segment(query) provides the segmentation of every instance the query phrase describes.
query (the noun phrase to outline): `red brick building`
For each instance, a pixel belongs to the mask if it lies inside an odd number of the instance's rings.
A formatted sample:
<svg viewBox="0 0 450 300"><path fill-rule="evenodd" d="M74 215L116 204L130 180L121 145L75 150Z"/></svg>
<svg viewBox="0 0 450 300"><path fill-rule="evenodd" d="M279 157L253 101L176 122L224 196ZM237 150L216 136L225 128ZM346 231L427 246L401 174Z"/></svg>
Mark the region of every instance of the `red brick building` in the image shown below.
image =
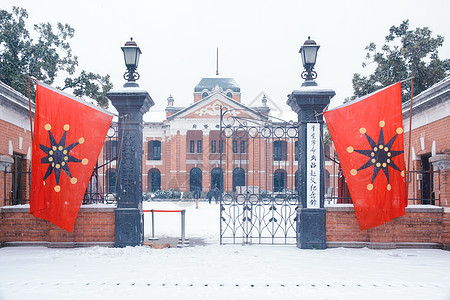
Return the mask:
<svg viewBox="0 0 450 300"><path fill-rule="evenodd" d="M0 81L0 179L0 205L22 204L29 201L29 189L30 179L29 174L31 158L31 143L30 116L28 99L7 85ZM34 114L34 103L32 103L32 117Z"/></svg>
<svg viewBox="0 0 450 300"><path fill-rule="evenodd" d="M416 203L410 200L410 204L432 204L449 207L450 205L450 133L447 131L450 127L450 76L413 98L412 117L411 145L409 145L409 139L410 129L409 120L411 103L409 101L403 104L403 117L405 137L405 159L411 150L410 169L414 171L408 181L409 199L423 199L424 203Z"/></svg>
<svg viewBox="0 0 450 300"><path fill-rule="evenodd" d="M276 141L269 147L263 147L251 139L220 139L220 109L228 110L232 116L254 119L263 122L267 121L270 110L267 104L267 100L264 96L260 107L248 107L242 104L240 88L233 78L203 78L194 89L194 103L187 107L174 107L174 99L169 96L166 111L166 119L159 123L144 123L144 158L143 173L144 191L149 191L175 189L182 192L193 191L199 187L204 193L216 186L221 189L228 191L235 190L237 186L257 186L264 190L270 190L288 188L293 190L295 185L294 176L297 169L296 161L288 168L284 165L274 168L274 161L294 161L295 146L293 141L284 140ZM255 174L249 164L257 164L261 173ZM269 174L271 180L261 180L263 175Z"/></svg>

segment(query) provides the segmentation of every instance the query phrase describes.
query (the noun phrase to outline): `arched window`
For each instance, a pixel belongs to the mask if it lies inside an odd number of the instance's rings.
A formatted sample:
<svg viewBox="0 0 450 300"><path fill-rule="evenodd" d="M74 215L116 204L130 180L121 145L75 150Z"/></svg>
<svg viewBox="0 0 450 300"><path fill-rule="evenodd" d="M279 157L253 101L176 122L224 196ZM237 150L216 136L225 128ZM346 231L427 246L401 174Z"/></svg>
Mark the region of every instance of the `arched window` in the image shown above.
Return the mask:
<svg viewBox="0 0 450 300"><path fill-rule="evenodd" d="M190 192L195 191L199 188L201 192L202 188L202 172L200 168L196 167L195 167L190 170Z"/></svg>
<svg viewBox="0 0 450 300"><path fill-rule="evenodd" d="M287 142L285 141L274 141L273 144L273 157L274 161L283 161L287 160Z"/></svg>
<svg viewBox="0 0 450 300"><path fill-rule="evenodd" d="M107 193L115 193L116 191L116 186L117 174L115 169L108 169L106 172L106 189Z"/></svg>
<svg viewBox="0 0 450 300"><path fill-rule="evenodd" d="M286 171L281 169L277 169L274 173L274 192L283 192L284 188L286 188L286 182L287 176Z"/></svg>
<svg viewBox="0 0 450 300"><path fill-rule="evenodd" d="M232 177L233 185L233 190L235 193L236 189L236 186L245 186L245 172L242 168L238 167L233 170L233 179Z"/></svg>
<svg viewBox="0 0 450 300"><path fill-rule="evenodd" d="M153 168L148 171L147 183L147 190L150 191L154 192L155 191L161 190L161 175L160 171L156 168Z"/></svg>
<svg viewBox="0 0 450 300"><path fill-rule="evenodd" d="M213 168L211 172L211 189L214 189L215 185L221 191L223 191L223 172L221 168L216 168L218 167L214 168Z"/></svg>
<svg viewBox="0 0 450 300"><path fill-rule="evenodd" d="M231 92L227 92L226 95L227 97L232 98L232 93Z"/></svg>
<svg viewBox="0 0 450 300"><path fill-rule="evenodd" d="M203 92L202 95L202 99L208 97L208 93L207 92Z"/></svg>

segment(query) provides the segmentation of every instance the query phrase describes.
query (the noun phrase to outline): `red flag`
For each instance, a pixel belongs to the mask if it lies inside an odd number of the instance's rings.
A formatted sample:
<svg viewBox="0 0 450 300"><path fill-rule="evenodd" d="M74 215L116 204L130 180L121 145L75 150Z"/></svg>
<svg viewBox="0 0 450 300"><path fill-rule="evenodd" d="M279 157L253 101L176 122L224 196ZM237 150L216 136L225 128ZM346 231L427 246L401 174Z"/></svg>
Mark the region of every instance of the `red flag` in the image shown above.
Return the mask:
<svg viewBox="0 0 450 300"><path fill-rule="evenodd" d="M335 146L349 189L361 231L380 225L404 214L407 201L405 173L403 125L402 118L401 84L397 83L349 104L324 112L324 116Z"/></svg>
<svg viewBox="0 0 450 300"><path fill-rule="evenodd" d="M112 120L112 115L103 112L96 108L43 84L37 84L34 129L32 149L30 212L36 217L44 219L68 231L72 231L80 207L93 170L104 142L105 137Z"/></svg>

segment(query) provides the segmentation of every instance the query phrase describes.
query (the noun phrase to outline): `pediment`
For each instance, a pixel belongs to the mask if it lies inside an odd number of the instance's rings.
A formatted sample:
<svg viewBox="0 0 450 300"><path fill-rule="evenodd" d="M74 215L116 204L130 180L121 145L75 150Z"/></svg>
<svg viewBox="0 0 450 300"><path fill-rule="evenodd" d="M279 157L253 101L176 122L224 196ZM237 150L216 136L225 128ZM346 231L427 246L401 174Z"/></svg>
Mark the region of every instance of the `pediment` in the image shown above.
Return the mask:
<svg viewBox="0 0 450 300"><path fill-rule="evenodd" d="M231 116L239 117L243 117L256 118L260 119L261 115L253 110L245 106L240 103L233 100L220 93L215 93L202 100L197 102L176 114L173 115L169 118L176 119L174 118L193 119L203 119L220 118L220 109L227 110L229 111Z"/></svg>

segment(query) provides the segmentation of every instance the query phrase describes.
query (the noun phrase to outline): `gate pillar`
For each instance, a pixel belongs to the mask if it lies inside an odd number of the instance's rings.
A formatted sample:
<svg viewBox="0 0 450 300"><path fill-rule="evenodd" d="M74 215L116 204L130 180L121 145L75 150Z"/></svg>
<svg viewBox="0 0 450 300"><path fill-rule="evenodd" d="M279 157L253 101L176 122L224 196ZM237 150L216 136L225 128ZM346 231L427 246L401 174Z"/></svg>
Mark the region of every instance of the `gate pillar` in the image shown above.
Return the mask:
<svg viewBox="0 0 450 300"><path fill-rule="evenodd" d="M299 202L302 205L298 208L297 217L297 247L304 249L326 249L326 212L324 206L324 161L323 140L322 136L323 132L323 119L322 112L326 106L330 103L330 99L335 95L335 91L328 89L321 89L316 86L311 86L310 82L307 84L303 84L299 90L294 90L288 97L287 104L298 114L299 134L298 138L299 144L299 154L298 158L299 174L298 178L299 194Z"/></svg>
<svg viewBox="0 0 450 300"><path fill-rule="evenodd" d="M143 145L143 115L154 103L148 92L144 90L140 90L135 87L125 87L121 90L108 92L107 96L119 113L118 132L118 160L116 169L117 171L117 208L115 214L115 247L136 246L142 244L144 232L143 227L142 190L142 167Z"/></svg>
<svg viewBox="0 0 450 300"><path fill-rule="evenodd" d="M142 168L143 146L143 114L147 112L154 103L147 91L140 89L138 84L135 81L140 77L136 70L138 66L139 58L141 51L132 38L121 48L124 54L125 64L127 68L123 78L129 81L123 85L123 89L108 92L107 96L111 101L113 105L119 113L117 153L118 158L116 170L117 174L116 193L117 191L117 208L115 212L115 247L136 246L143 244L144 230L142 202Z"/></svg>

